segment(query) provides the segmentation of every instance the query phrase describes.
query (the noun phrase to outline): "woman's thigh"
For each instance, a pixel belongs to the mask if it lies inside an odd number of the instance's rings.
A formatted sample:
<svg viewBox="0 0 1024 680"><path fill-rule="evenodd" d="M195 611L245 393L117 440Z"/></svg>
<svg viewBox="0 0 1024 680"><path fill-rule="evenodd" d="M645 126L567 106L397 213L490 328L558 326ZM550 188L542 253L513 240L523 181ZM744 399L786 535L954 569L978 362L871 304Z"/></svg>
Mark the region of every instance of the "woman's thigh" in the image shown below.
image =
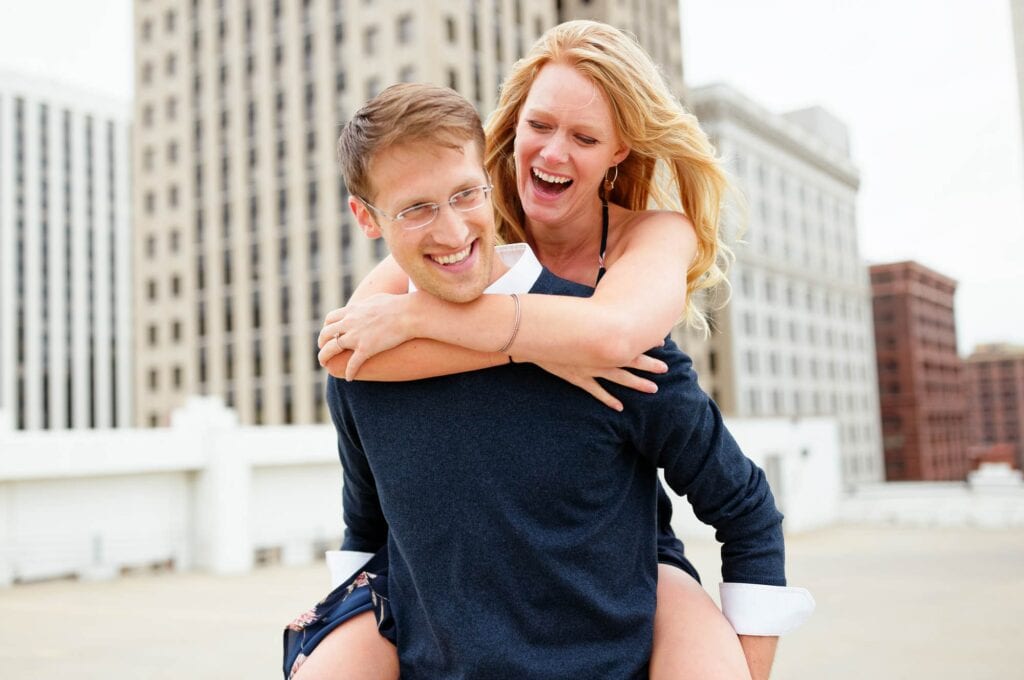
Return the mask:
<svg viewBox="0 0 1024 680"><path fill-rule="evenodd" d="M749 680L750 676L737 635L718 607L695 579L676 567L659 564L654 640L650 669L650 680Z"/></svg>
<svg viewBox="0 0 1024 680"><path fill-rule="evenodd" d="M292 680L399 680L399 667L396 647L379 633L373 611L367 611L341 624L321 641L295 674Z"/></svg>

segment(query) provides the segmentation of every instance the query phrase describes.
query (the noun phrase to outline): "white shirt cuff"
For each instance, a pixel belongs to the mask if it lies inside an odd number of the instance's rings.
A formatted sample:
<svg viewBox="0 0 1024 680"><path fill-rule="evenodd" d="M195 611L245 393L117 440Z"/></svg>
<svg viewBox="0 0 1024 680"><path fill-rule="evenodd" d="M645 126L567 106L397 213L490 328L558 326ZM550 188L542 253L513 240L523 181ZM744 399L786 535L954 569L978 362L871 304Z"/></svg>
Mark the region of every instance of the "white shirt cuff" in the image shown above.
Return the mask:
<svg viewBox="0 0 1024 680"><path fill-rule="evenodd" d="M331 579L331 589L336 588L359 571L373 557L374 553L346 550L334 550L324 552Z"/></svg>
<svg viewBox="0 0 1024 680"><path fill-rule="evenodd" d="M815 602L810 592L804 588L726 582L720 584L720 597L723 613L738 635L778 636L791 631L803 624L815 609Z"/></svg>

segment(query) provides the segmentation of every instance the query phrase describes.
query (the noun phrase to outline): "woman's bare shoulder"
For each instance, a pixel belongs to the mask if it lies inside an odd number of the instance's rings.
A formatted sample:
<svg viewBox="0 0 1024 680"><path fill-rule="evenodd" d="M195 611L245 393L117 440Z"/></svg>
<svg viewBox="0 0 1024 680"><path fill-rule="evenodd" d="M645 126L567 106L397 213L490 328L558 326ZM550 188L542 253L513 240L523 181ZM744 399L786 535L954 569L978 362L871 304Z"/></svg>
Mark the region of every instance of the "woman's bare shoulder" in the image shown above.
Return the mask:
<svg viewBox="0 0 1024 680"><path fill-rule="evenodd" d="M683 213L670 210L641 210L639 211L625 211L620 219L613 245L609 249L611 253L620 254L634 248L646 249L671 248L673 245L689 249L696 246L696 233L692 221Z"/></svg>

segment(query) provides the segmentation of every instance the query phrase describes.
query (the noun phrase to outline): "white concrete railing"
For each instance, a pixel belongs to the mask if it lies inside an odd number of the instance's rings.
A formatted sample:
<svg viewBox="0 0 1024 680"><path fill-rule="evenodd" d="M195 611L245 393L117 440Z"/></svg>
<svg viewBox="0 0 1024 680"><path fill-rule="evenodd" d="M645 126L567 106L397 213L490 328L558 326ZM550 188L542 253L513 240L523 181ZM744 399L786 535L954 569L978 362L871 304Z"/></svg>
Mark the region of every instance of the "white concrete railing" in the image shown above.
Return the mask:
<svg viewBox="0 0 1024 680"><path fill-rule="evenodd" d="M305 563L341 542L341 473L332 426L240 427L235 414L214 398L194 398L172 417L169 429L50 432L0 432L0 584L73 575L88 578L112 577L124 569L157 565L227 574L251 570L259 553L267 552L289 564ZM839 454L835 423L830 420L757 419L729 421L729 427L750 457L765 468L787 517L787 532L802 531L835 521L839 494ZM675 526L684 538L702 530L681 498Z"/></svg>
<svg viewBox="0 0 1024 680"><path fill-rule="evenodd" d="M251 570L259 550L272 551L287 563L303 563L340 542L342 527L340 503L341 476L332 426L238 427L236 416L217 399L195 399L173 416L171 427L161 429L52 432L0 432L0 584L73 575L89 578L109 577L126 568L170 564L179 569L200 568L220 574Z"/></svg>
<svg viewBox="0 0 1024 680"><path fill-rule="evenodd" d="M973 527L993 529L1001 528L1024 527L1024 486L1020 471L1012 470L1006 465L989 463L969 474L967 482L894 482L861 486L843 500L840 506L840 518L843 522L862 524L882 524L918 527Z"/></svg>

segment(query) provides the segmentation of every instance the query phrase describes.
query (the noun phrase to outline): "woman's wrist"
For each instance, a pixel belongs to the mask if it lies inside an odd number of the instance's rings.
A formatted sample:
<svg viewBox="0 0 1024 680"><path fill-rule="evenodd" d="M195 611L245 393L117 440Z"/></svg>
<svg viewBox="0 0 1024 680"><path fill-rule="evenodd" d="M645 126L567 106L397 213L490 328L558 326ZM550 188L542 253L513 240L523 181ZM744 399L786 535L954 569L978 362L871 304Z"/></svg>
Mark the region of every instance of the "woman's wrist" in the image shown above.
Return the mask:
<svg viewBox="0 0 1024 680"><path fill-rule="evenodd" d="M401 316L405 324L404 330L410 339L417 338L443 340L438 334L437 322L441 319L444 312L442 301L433 295L418 290L404 296L404 306Z"/></svg>

